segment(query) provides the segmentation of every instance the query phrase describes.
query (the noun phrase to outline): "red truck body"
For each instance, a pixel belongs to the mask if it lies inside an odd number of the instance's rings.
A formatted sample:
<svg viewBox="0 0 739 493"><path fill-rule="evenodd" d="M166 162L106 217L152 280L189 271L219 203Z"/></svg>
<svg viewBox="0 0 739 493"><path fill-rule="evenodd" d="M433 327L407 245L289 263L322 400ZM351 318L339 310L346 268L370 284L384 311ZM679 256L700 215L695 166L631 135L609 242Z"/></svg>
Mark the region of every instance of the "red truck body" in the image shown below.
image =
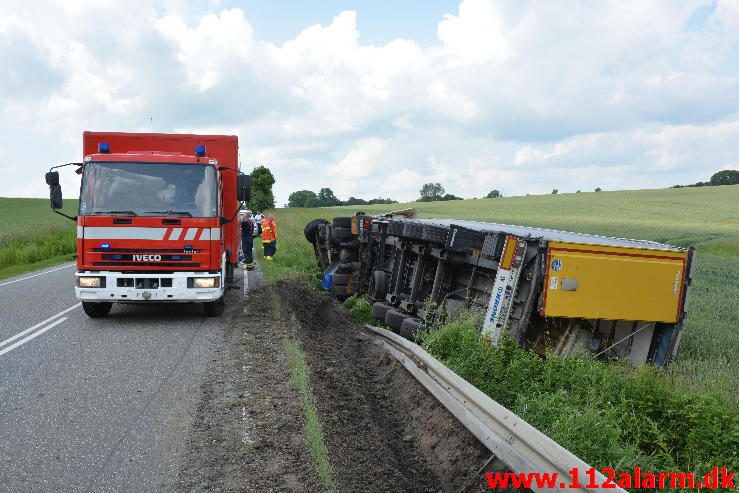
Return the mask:
<svg viewBox="0 0 739 493"><path fill-rule="evenodd" d="M93 311L108 311L113 302L187 302L222 303L225 286L238 262L240 238L238 219L239 203L237 195L238 169L238 140L237 136L90 132L84 132L82 178L79 215L77 219L77 296ZM191 209L184 210L180 204L190 204ZM114 204L113 210L99 207ZM207 204L199 209L195 202ZM81 277L93 279L84 282Z"/></svg>

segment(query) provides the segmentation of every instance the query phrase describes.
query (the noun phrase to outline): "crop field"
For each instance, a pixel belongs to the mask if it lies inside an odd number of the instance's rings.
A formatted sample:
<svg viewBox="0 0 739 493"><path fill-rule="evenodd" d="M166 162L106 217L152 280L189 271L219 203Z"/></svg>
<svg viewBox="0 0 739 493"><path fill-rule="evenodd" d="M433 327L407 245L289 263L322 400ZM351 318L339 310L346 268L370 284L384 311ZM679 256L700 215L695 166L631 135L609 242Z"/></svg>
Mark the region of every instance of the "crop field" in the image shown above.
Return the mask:
<svg viewBox="0 0 739 493"><path fill-rule="evenodd" d="M54 213L49 208L49 201L45 199L0 198L0 279L34 269L43 267L71 259L76 247L75 223ZM77 208L77 200L66 200L64 210L73 216Z"/></svg>
<svg viewBox="0 0 739 493"><path fill-rule="evenodd" d="M694 388L714 388L726 394L739 395L739 362L736 357L739 346L739 281L739 186L713 187L586 193L385 205L363 206L364 212L377 213L408 207L415 207L421 217L443 217L551 228L579 232L659 241L683 247L694 246L697 251L697 261L685 332L678 354L678 360L669 370L671 376L687 382ZM268 275L273 278L296 272L315 273L312 250L301 234L303 227L310 219L349 214L357 210L356 206L314 209L278 209L279 249L278 261L269 270Z"/></svg>

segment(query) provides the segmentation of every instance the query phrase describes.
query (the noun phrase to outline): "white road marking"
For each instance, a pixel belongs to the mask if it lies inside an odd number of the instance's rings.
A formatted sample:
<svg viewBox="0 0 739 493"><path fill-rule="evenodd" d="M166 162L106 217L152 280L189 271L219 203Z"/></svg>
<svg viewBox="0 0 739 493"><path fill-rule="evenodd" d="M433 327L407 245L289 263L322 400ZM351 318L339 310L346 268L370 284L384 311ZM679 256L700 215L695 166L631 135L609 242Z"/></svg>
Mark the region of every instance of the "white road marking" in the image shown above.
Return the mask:
<svg viewBox="0 0 739 493"><path fill-rule="evenodd" d="M64 269L75 266L77 264L74 263L67 265L50 270L40 273L25 277L25 278L18 279L0 284L0 288L1 287L33 278Z"/></svg>
<svg viewBox="0 0 739 493"><path fill-rule="evenodd" d="M50 329L62 323L67 320L67 317L63 317L58 319L52 323L41 329L35 332L23 339L1 350L0 351L0 356L22 345L31 340L44 333Z"/></svg>
<svg viewBox="0 0 739 493"><path fill-rule="evenodd" d="M81 303L77 303L77 304L64 310L29 328L1 342L0 343L0 347L4 346L21 337L29 333L57 318L81 306Z"/></svg>

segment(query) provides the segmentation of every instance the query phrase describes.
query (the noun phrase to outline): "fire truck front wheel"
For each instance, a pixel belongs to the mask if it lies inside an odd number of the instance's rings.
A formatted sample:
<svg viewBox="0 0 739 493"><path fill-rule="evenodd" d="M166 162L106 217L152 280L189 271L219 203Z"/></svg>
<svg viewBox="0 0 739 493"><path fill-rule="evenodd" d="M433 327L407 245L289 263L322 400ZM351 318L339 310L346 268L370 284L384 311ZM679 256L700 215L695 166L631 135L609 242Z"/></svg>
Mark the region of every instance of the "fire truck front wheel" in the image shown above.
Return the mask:
<svg viewBox="0 0 739 493"><path fill-rule="evenodd" d="M204 313L209 317L217 317L223 314L225 308L225 304L224 297L222 297L217 300L210 302L203 303Z"/></svg>
<svg viewBox="0 0 739 493"><path fill-rule="evenodd" d="M112 307L112 303L108 302L88 302L82 301L82 307L84 311L89 317L94 318L99 318L104 317L109 314Z"/></svg>

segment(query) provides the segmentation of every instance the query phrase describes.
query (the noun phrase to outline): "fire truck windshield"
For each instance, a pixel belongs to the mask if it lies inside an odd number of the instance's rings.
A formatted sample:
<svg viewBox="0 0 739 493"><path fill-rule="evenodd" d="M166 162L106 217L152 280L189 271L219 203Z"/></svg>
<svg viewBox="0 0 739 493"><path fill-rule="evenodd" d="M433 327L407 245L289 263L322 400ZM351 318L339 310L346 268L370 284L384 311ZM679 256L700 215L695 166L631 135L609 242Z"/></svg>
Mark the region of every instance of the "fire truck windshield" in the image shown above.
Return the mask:
<svg viewBox="0 0 739 493"><path fill-rule="evenodd" d="M215 168L208 165L124 162L90 162L85 164L80 199L80 215L135 215L139 216L172 215L184 217L215 217L217 213L217 177Z"/></svg>

